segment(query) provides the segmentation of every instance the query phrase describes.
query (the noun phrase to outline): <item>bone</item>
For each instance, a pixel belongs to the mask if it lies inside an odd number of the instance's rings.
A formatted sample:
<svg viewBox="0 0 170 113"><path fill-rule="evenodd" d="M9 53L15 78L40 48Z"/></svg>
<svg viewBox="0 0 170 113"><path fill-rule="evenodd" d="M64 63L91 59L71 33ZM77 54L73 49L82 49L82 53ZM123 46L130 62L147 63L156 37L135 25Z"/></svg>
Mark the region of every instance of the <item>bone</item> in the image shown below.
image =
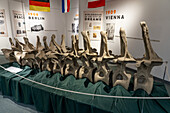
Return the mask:
<svg viewBox="0 0 170 113"><path fill-rule="evenodd" d="M60 68L60 73L63 75L65 75L65 71L64 67L67 63L65 59L69 58L67 57L69 56L59 56L63 58L59 58L62 60L58 60L58 65Z"/></svg>
<svg viewBox="0 0 170 113"><path fill-rule="evenodd" d="M28 44L24 44L21 42L16 38L13 39L16 41L16 48L18 48L18 51L14 51L14 55L16 60L18 63L19 64L22 66L26 65L27 61L25 58L24 60L24 58L27 52L28 53L32 51L29 47Z"/></svg>
<svg viewBox="0 0 170 113"><path fill-rule="evenodd" d="M149 30L147 25L146 22L145 23L144 21L140 23L142 30L142 35L144 43L145 49L145 53L144 58L145 60L149 60L157 62L162 62L162 60L156 53L153 49L151 45L150 39L149 36Z"/></svg>
<svg viewBox="0 0 170 113"><path fill-rule="evenodd" d="M18 50L19 51L23 51L23 46L24 44L20 42L19 42L17 38L14 38L15 42L16 40L15 46Z"/></svg>
<svg viewBox="0 0 170 113"><path fill-rule="evenodd" d="M83 55L82 53L81 60L83 65L81 66L78 72L78 78L88 78L92 83L93 81L93 74L95 69L96 69L91 61L92 57L88 56L84 53Z"/></svg>
<svg viewBox="0 0 170 113"><path fill-rule="evenodd" d="M59 55L58 53L48 53L46 54L48 59L47 64L48 69L50 72L50 70L54 72L52 73L60 72L63 76L64 74L64 70L63 69L66 62L65 61L65 57L67 57L63 55ZM53 65L54 66L49 66L49 65Z"/></svg>
<svg viewBox="0 0 170 113"><path fill-rule="evenodd" d="M51 61L53 64L53 70L52 68L53 73L60 72L62 73L61 67L60 67L58 59L52 59L52 61Z"/></svg>
<svg viewBox="0 0 170 113"><path fill-rule="evenodd" d="M65 68L65 75L69 75L70 74L75 76L75 78L78 78L78 74L79 64L77 63L77 59L72 57L70 60L70 58L66 58L67 65L66 63Z"/></svg>
<svg viewBox="0 0 170 113"><path fill-rule="evenodd" d="M35 63L37 64L39 69L43 70L43 64L47 59L45 52L46 51L38 51L38 52L35 57L37 62Z"/></svg>
<svg viewBox="0 0 170 113"><path fill-rule="evenodd" d="M76 39L74 35L71 36L72 40L72 51L74 55L78 56L78 50L77 49L79 48L76 48Z"/></svg>
<svg viewBox="0 0 170 113"><path fill-rule="evenodd" d="M111 75L111 71L112 72L110 69L107 64L108 61L113 60L114 57L109 54L107 42L107 33L106 31L102 31L100 32L101 36L101 41L100 50L100 54L98 58L97 57L95 62L97 63L97 70L94 75L94 82L102 81L106 83L108 86L110 83L109 79Z"/></svg>
<svg viewBox="0 0 170 113"><path fill-rule="evenodd" d="M12 38L9 38L9 41L11 45L12 50L15 51L19 51L20 49L16 47L17 46L13 43Z"/></svg>
<svg viewBox="0 0 170 113"><path fill-rule="evenodd" d="M10 41L11 46L15 46L11 38L9 38L9 43Z"/></svg>
<svg viewBox="0 0 170 113"><path fill-rule="evenodd" d="M54 34L53 34L51 38L51 41L55 47L57 51L57 52L62 53L61 47L59 46L55 40L55 38L56 38Z"/></svg>
<svg viewBox="0 0 170 113"><path fill-rule="evenodd" d="M86 53L88 54L92 53L92 50L90 42L89 32L87 31L82 31L81 33L83 37L84 43L84 48Z"/></svg>
<svg viewBox="0 0 170 113"><path fill-rule="evenodd" d="M53 42L53 36L51 36L51 39L49 47L50 51L55 52L59 53L58 52L57 49Z"/></svg>
<svg viewBox="0 0 170 113"><path fill-rule="evenodd" d="M118 61L135 61L135 60L129 52L128 50L127 41L125 30L122 28L120 28L120 38L121 52L121 57L118 58Z"/></svg>
<svg viewBox="0 0 170 113"><path fill-rule="evenodd" d="M123 86L127 91L128 89L131 77L131 74L127 74L126 71L126 63L122 62L122 63L117 64L117 69L114 73L112 77L113 86L119 85Z"/></svg>
<svg viewBox="0 0 170 113"><path fill-rule="evenodd" d="M100 57L111 57L108 50L107 39L108 34L107 33L106 31L102 31L100 32L101 36L101 40L100 53Z"/></svg>
<svg viewBox="0 0 170 113"><path fill-rule="evenodd" d="M5 58L9 60L9 62L15 62L16 60L14 56L13 50L7 49L1 49L1 50L3 53L5 57Z"/></svg>
<svg viewBox="0 0 170 113"><path fill-rule="evenodd" d="M62 35L61 48L64 53L68 52L67 51L65 44L65 37L66 36Z"/></svg>
<svg viewBox="0 0 170 113"><path fill-rule="evenodd" d="M49 51L49 47L46 40L47 40L47 37L45 36L43 37L44 47L46 51Z"/></svg>
<svg viewBox="0 0 170 113"><path fill-rule="evenodd" d="M136 64L137 66L137 72L134 76L134 90L141 89L145 90L149 95L152 91L153 85L153 77L150 73L153 67L156 66L161 65L163 62L161 58L155 53L151 45L149 37L149 32L146 22L141 22L140 24L142 29L142 33L145 49L145 54L143 59L139 60L138 59Z"/></svg>
<svg viewBox="0 0 170 113"><path fill-rule="evenodd" d="M34 48L33 44L30 43L28 39L29 38L24 37L25 44L29 46L28 47L32 50L35 50L35 46Z"/></svg>
<svg viewBox="0 0 170 113"><path fill-rule="evenodd" d="M126 71L126 63L129 62L135 62L135 60L129 52L128 50L127 43L126 34L124 29L122 28L120 28L120 40L121 50L121 54L117 59L113 59L115 60L113 61L117 63L117 68L112 77L113 86L120 85L124 87L126 89L128 89L131 77L131 74L127 74Z"/></svg>
<svg viewBox="0 0 170 113"><path fill-rule="evenodd" d="M29 67L34 68L34 63L36 62L35 57L35 53L25 53L25 55L22 61L22 64L24 65L31 66Z"/></svg>
<svg viewBox="0 0 170 113"><path fill-rule="evenodd" d="M110 84L110 83L111 69L110 71L107 67L107 64L108 60L107 59L103 60L102 60L100 56L98 59L98 61L96 61L97 65L97 69L94 75L94 83L99 82L97 81L102 81L108 85Z"/></svg>
<svg viewBox="0 0 170 113"><path fill-rule="evenodd" d="M134 74L134 91L138 89L142 89L145 90L149 95L152 91L153 85L153 80L154 82L153 77L150 73L153 67L153 65L147 66L146 66L143 61L140 65L140 67L137 67L137 73Z"/></svg>
<svg viewBox="0 0 170 113"><path fill-rule="evenodd" d="M75 35L76 45L76 50L79 51L79 39L78 35Z"/></svg>
<svg viewBox="0 0 170 113"><path fill-rule="evenodd" d="M22 64L22 61L25 56L25 53L27 52L14 51L14 55L17 62L19 64L22 66L25 64Z"/></svg>
<svg viewBox="0 0 170 113"><path fill-rule="evenodd" d="M41 43L40 41L40 37L38 35L37 37L36 50L39 51L43 50L44 48Z"/></svg>
<svg viewBox="0 0 170 113"><path fill-rule="evenodd" d="M93 76L94 70L97 68L92 68L84 66L80 67L80 68L78 72L79 74L78 73L78 78L82 79L80 78L86 78L90 80L90 82L93 82Z"/></svg>

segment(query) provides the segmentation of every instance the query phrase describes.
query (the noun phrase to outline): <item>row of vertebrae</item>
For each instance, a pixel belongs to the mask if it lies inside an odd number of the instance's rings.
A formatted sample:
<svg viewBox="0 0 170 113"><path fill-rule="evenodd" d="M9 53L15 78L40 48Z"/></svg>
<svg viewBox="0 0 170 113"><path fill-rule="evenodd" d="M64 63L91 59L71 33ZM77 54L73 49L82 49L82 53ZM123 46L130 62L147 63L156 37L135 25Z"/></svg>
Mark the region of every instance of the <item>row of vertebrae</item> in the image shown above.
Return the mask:
<svg viewBox="0 0 170 113"><path fill-rule="evenodd" d="M149 94L151 93L153 85L153 77L150 73L153 66L160 65L162 64L162 60L154 51L151 46L148 33L148 28L145 22L141 22L142 32L144 43L146 53L145 53L144 57L140 59L136 59L132 57L128 50L127 45L127 41L125 31L123 28L120 28L120 34L121 56L113 55L111 51L109 51L107 44L107 32L101 30L101 42L100 53L98 56L97 50L92 48L90 42L89 32L85 31L81 32L84 42L84 50L79 48L79 39L78 35L72 37L72 48L66 47L65 44L65 38L63 34L61 44L59 46L55 40L55 35L51 35L51 40L49 46L46 41L47 37L43 37L44 46L42 46L40 39L37 35L37 43L35 48L29 41L28 38L24 37L25 45L17 40L19 39L14 38L15 44L13 42L11 38L9 39L11 44L11 50L7 49L2 49L3 53L10 62L18 62L22 66L28 65L32 68L38 68L42 70L47 70L53 73L60 72L63 76L69 75L73 75L77 78L84 78L84 77L88 78L91 82L95 83L99 81L102 81L108 85L116 86L117 85L122 85L126 89L128 89L130 81L132 75L126 73L126 63L137 63L137 72L134 76L134 90L143 89ZM118 68L113 72L111 67L108 66L109 62L116 63Z"/></svg>

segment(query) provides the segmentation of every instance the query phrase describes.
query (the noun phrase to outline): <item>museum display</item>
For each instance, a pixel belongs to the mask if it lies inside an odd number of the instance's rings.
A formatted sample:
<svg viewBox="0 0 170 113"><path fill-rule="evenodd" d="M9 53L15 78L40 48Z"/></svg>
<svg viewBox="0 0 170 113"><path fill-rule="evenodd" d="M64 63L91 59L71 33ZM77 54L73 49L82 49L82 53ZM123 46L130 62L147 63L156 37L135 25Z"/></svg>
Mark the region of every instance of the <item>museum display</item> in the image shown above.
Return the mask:
<svg viewBox="0 0 170 113"><path fill-rule="evenodd" d="M149 94L151 93L153 85L153 77L150 73L154 66L159 66L164 62L154 51L151 45L149 37L149 33L147 25L145 22L141 22L142 33L144 44L145 49L145 53L143 58L135 58L129 53L128 48L125 30L122 28L120 28L120 38L121 54L117 55L111 54L111 52L108 48L107 40L108 34L105 30L100 32L101 37L100 52L99 56L96 49L91 47L89 33L88 31L82 31L81 33L83 37L84 49L79 49L79 39L78 35L71 35L72 41L72 47L70 48L65 46L65 37L63 34L61 37L61 46L55 40L56 36L52 34L50 44L48 45L46 36L43 37L43 42L44 46L41 44L39 35L37 38L37 43L35 48L26 37L23 38L25 43L20 42L17 38L14 38L15 44L10 37L9 39L12 49L1 49L5 57L11 62L16 62L22 66L28 65L32 68L38 68L42 71L47 70L51 72L52 77L53 73L60 72L64 76L72 75L76 78L88 78L93 84L99 81L103 81L106 84L112 86L121 85L127 90L129 86L132 75L126 72L126 63L136 63L137 72L134 76L134 90L141 89L145 90ZM107 64L112 63L117 65L117 68L114 72L111 67Z"/></svg>

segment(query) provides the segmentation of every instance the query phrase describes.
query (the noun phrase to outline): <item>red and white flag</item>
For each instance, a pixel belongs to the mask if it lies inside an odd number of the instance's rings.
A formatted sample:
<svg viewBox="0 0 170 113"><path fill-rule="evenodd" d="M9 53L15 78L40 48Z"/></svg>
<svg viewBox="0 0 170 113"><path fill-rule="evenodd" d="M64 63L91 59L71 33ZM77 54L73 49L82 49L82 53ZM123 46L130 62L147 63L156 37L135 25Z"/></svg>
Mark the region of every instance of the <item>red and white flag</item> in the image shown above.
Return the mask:
<svg viewBox="0 0 170 113"><path fill-rule="evenodd" d="M105 6L105 0L88 0L88 8L95 8Z"/></svg>

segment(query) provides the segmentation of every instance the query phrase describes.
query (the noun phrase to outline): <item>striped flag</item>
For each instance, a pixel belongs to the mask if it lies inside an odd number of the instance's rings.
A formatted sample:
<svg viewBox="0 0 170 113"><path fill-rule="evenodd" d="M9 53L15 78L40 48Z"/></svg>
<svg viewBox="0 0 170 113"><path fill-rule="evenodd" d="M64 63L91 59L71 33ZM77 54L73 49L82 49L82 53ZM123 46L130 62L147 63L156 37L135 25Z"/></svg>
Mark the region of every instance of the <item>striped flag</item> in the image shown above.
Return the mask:
<svg viewBox="0 0 170 113"><path fill-rule="evenodd" d="M70 0L62 0L62 13L66 13L70 11Z"/></svg>
<svg viewBox="0 0 170 113"><path fill-rule="evenodd" d="M95 8L105 6L105 0L88 0L88 8Z"/></svg>
<svg viewBox="0 0 170 113"><path fill-rule="evenodd" d="M29 6L30 10L39 11L50 12L50 0L29 0Z"/></svg>

